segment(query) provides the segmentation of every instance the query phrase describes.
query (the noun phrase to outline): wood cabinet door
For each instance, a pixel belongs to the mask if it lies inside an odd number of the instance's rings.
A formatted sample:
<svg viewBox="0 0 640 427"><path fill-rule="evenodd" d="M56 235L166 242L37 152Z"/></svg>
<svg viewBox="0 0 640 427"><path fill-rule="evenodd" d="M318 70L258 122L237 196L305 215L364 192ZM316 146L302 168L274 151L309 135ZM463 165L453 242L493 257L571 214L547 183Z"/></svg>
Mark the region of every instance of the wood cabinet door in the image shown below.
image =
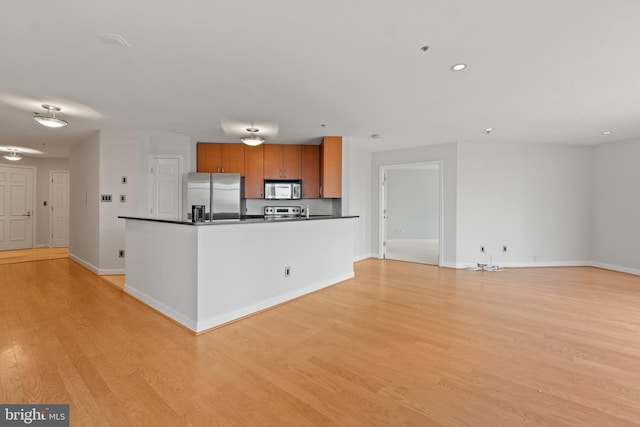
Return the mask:
<svg viewBox="0 0 640 427"><path fill-rule="evenodd" d="M301 145L301 168L302 190L302 198L319 198L319 177L320 147L317 145Z"/></svg>
<svg viewBox="0 0 640 427"><path fill-rule="evenodd" d="M221 153L220 144L210 143L197 143L197 172L208 173L214 173L218 172L221 164Z"/></svg>
<svg viewBox="0 0 640 427"><path fill-rule="evenodd" d="M245 163L245 180L244 184L245 188L245 198L258 199L264 198L264 189L263 156L264 152L263 145L257 146L249 146L245 147L244 155Z"/></svg>
<svg viewBox="0 0 640 427"><path fill-rule="evenodd" d="M244 176L245 174L245 144L234 144L219 144L221 149L221 168L220 172L227 173L238 173Z"/></svg>
<svg viewBox="0 0 640 427"><path fill-rule="evenodd" d="M321 145L320 152L320 194L322 198L341 198L342 176L342 137L336 136L325 136Z"/></svg>
<svg viewBox="0 0 640 427"><path fill-rule="evenodd" d="M283 154L282 152L283 177L287 179L301 179L301 145L294 145L291 144L287 145L283 145L282 148Z"/></svg>
<svg viewBox="0 0 640 427"><path fill-rule="evenodd" d="M283 145L279 144L263 144L264 150L264 179L283 179L283 165L282 161L283 157Z"/></svg>

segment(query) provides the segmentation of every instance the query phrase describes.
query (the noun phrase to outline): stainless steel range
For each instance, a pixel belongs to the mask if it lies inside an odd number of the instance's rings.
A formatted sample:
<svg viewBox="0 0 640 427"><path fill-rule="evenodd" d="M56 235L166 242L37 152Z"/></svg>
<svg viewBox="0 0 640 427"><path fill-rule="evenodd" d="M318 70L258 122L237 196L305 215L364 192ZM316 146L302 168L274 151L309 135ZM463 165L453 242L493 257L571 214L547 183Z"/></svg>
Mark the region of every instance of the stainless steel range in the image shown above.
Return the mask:
<svg viewBox="0 0 640 427"><path fill-rule="evenodd" d="M302 210L300 206L264 206L264 215L265 219L270 219L289 218L300 217Z"/></svg>

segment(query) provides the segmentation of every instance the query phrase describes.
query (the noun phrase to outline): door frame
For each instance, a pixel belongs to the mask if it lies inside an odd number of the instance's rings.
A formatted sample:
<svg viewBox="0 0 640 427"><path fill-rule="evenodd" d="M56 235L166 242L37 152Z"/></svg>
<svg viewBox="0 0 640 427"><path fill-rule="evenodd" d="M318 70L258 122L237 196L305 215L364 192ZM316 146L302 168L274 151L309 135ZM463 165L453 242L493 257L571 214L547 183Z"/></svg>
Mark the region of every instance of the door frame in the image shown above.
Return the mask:
<svg viewBox="0 0 640 427"><path fill-rule="evenodd" d="M29 169L32 170L32 180L33 178L32 187L32 222L31 227L32 231L31 248L32 249L36 248L37 214L37 166L9 164L2 163L0 166L4 167L13 168Z"/></svg>
<svg viewBox="0 0 640 427"><path fill-rule="evenodd" d="M422 169L430 167L437 166L439 181L439 227L438 258L438 266L442 266L443 262L443 256L442 252L443 248L444 233L443 222L443 160L427 161L423 162L382 165L379 166L379 208L378 216L379 220L378 259L385 259L386 226L385 211L387 194L386 187L386 171L393 169Z"/></svg>
<svg viewBox="0 0 640 427"><path fill-rule="evenodd" d="M49 242L48 247L53 248L53 216L52 212L53 192L53 173L67 173L69 176L69 187L68 185L69 197L70 195L70 170L50 170L49 173L49 205L47 206L48 210L49 222L49 228L48 232L49 238ZM68 212L67 218L67 222L69 225L69 220L70 212ZM68 245L70 244L67 240Z"/></svg>

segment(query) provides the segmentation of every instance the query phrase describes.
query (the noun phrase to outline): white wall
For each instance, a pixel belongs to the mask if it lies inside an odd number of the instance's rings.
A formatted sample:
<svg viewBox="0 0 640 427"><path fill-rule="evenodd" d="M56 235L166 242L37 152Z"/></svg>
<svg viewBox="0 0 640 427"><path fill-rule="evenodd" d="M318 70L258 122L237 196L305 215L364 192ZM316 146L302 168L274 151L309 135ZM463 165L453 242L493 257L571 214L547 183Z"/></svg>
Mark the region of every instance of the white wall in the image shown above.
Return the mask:
<svg viewBox="0 0 640 427"><path fill-rule="evenodd" d="M370 178L371 196L371 222L369 230L371 235L370 252L377 254L379 242L379 173L381 165L393 165L442 161L442 208L443 212L442 223L442 265L456 267L457 201L457 143L440 144L415 148L382 152L376 152L372 154L372 165Z"/></svg>
<svg viewBox="0 0 640 427"><path fill-rule="evenodd" d="M113 203L101 203L100 236L101 234L99 274L117 274L124 273L126 256L124 220L117 217L125 215L148 215L150 206L149 186L150 182L150 156L155 155L182 156L183 164L190 164L191 138L173 133L149 133L133 131L101 131L101 158L100 191L104 194L113 194ZM126 203L119 203L120 194L126 195ZM125 249L125 258L118 258L120 249ZM127 184L121 184L121 176L127 176Z"/></svg>
<svg viewBox="0 0 640 427"><path fill-rule="evenodd" d="M125 258L119 258L119 250L125 250L125 223L123 219L118 219L119 215L135 215L136 211L138 195L139 167L138 153L139 133L133 132L101 131L100 146L100 194L112 194L112 203L100 203L100 255L98 267L98 274L120 274L124 272ZM127 176L127 184L122 184L122 176ZM120 202L120 195L125 195L125 202Z"/></svg>
<svg viewBox="0 0 640 427"><path fill-rule="evenodd" d="M371 199L372 195L371 176L372 152L366 148L366 140L350 137L343 137L343 180L342 215L359 215L354 225L354 260L360 260L378 255L371 250L371 232L372 226Z"/></svg>
<svg viewBox="0 0 640 427"><path fill-rule="evenodd" d="M458 143L457 236L457 267L488 261L480 251L480 246L485 246L487 252L493 256L493 262L499 265L588 265L590 260L592 164L592 147L583 146L522 144ZM502 245L507 245L508 253L502 253Z"/></svg>
<svg viewBox="0 0 640 427"><path fill-rule="evenodd" d="M72 147L70 160L71 180L70 254L74 258L98 274L117 274L124 273L125 259L119 257L119 249L125 249L125 235L124 220L117 218L123 215L147 215L149 211L149 156L153 154L163 155L168 154L182 156L186 165L191 163L191 138L171 133L158 134L130 131L100 131L87 140ZM112 194L112 203L100 202L100 194ZM125 195L126 202L120 203L120 195ZM122 176L127 176L127 184L122 184ZM85 206L85 194L87 202Z"/></svg>
<svg viewBox="0 0 640 427"><path fill-rule="evenodd" d="M69 163L70 175L70 225L69 229L70 245L70 257L81 263L95 272L98 271L100 259L100 223L99 219L100 211L100 133L96 132L82 142L71 147Z"/></svg>
<svg viewBox="0 0 640 427"><path fill-rule="evenodd" d="M595 265L636 274L640 274L640 168L638 164L640 160L640 138L626 141L601 145L594 147L593 226L592 251L591 255Z"/></svg>

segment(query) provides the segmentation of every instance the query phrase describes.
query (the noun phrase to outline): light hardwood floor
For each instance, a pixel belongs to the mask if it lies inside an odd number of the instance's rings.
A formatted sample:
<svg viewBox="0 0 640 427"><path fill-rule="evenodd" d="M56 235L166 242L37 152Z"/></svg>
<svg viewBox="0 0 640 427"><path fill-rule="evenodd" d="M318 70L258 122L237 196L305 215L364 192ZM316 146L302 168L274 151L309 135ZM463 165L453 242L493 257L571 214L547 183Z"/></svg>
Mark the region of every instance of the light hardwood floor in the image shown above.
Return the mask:
<svg viewBox="0 0 640 427"><path fill-rule="evenodd" d="M183 426L525 426L640 426L640 277L592 268L558 268L512 269L499 272L469 272L387 260L367 260L356 264L356 278L199 336L192 335L68 259L0 265L0 403L70 403L72 426Z"/></svg>
<svg viewBox="0 0 640 427"><path fill-rule="evenodd" d="M5 264L43 260L62 258L68 257L69 249L67 248L32 248L34 249L29 249L5 251L0 251L0 264Z"/></svg>

